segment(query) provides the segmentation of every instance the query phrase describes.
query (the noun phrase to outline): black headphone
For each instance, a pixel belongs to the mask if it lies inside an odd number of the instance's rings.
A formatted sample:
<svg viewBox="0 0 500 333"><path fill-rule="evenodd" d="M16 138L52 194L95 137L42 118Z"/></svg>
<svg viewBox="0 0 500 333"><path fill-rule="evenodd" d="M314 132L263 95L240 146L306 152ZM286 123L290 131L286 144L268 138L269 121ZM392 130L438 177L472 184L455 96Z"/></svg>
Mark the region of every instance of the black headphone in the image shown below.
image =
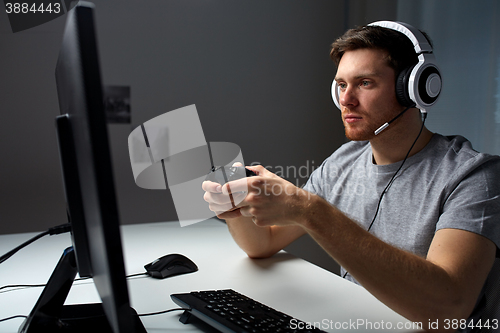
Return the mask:
<svg viewBox="0 0 500 333"><path fill-rule="evenodd" d="M435 58L430 44L423 34L419 30L408 24L400 22L384 21L376 21L367 26L378 26L394 30L402 33L408 37L413 43L415 51L418 56L418 63L403 70L399 74L396 81L396 96L399 103L406 108L413 107L420 109L422 113L426 113L428 108L435 104L440 94L442 86L442 80L440 71L435 62ZM341 109L339 99L340 93L340 89L335 79L332 84L331 91L333 100L336 106Z"/></svg>

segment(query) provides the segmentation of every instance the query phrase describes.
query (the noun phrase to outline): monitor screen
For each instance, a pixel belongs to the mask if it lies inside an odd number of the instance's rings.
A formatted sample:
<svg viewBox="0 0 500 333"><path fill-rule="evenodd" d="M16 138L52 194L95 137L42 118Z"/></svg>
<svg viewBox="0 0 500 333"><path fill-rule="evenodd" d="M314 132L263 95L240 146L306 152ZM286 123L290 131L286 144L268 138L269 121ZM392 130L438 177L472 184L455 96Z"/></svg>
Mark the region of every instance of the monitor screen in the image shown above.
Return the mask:
<svg viewBox="0 0 500 333"><path fill-rule="evenodd" d="M94 5L90 3L80 2L73 10L69 11L56 68L56 80L61 116L56 118L56 123L68 214L71 223L73 247L66 250L43 292L21 331L45 331L47 327L43 328L47 317L52 318L51 325L62 322L79 328L87 327L85 331L136 332L146 332L130 305L125 273L118 214L104 106L94 19ZM80 276L92 277L102 302L92 305L63 306L66 309L54 309L62 305L78 268ZM95 318L103 318L105 326ZM74 265L73 273L67 273ZM69 254L71 259L64 259ZM51 330L58 331L51 326Z"/></svg>

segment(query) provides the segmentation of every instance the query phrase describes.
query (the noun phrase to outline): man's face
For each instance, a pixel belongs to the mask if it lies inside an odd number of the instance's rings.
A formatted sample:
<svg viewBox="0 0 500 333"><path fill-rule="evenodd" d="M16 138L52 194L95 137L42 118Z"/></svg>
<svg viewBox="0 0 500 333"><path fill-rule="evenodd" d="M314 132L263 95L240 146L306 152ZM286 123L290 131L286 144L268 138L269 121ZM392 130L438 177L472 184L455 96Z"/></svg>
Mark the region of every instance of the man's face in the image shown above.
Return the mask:
<svg viewBox="0 0 500 333"><path fill-rule="evenodd" d="M360 49L352 51L345 52L340 61L335 79L340 87L340 94L339 99L346 137L351 140L370 140L375 136L374 131L401 112L403 108L397 101L395 91L395 71L387 63L385 51L374 49Z"/></svg>

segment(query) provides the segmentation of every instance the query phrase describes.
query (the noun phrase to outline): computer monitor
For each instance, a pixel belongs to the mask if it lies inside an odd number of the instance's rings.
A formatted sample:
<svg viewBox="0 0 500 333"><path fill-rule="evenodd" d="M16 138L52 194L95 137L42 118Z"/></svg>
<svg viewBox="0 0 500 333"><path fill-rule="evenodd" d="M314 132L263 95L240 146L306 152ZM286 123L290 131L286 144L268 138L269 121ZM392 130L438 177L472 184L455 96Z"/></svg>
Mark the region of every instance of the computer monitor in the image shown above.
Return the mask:
<svg viewBox="0 0 500 333"><path fill-rule="evenodd" d="M73 247L66 249L30 315L20 328L19 332L146 332L136 313L130 306L124 265L117 207L104 106L93 11L94 4L81 2L68 13L63 39L56 67L56 79L61 115L56 118L56 125L68 214L72 228ZM77 271L84 277L92 277L102 302L94 304L63 305Z"/></svg>

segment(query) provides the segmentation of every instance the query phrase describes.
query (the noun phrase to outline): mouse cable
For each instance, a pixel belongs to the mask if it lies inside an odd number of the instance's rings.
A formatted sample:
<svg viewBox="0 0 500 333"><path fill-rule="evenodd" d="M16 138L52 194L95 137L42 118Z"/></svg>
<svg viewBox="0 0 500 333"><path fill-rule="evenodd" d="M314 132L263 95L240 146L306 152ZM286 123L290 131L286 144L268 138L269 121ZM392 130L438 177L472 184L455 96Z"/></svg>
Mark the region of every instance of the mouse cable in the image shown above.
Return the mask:
<svg viewBox="0 0 500 333"><path fill-rule="evenodd" d="M189 308L172 308L174 309L170 309L157 312L140 314L137 315L138 317L151 316L163 314L175 311L191 311L191 309Z"/></svg>
<svg viewBox="0 0 500 333"><path fill-rule="evenodd" d="M411 151L418 140L423 130L425 124L426 116L427 118L427 113L423 113L423 119L421 127L419 132L416 138L407 153L401 164L392 177L384 189L379 198L375 214L367 230L369 232L373 225L378 214L382 199L384 195L394 181L396 177L396 176L402 168L408 158ZM347 270L344 275L341 277L345 278L348 273Z"/></svg>
<svg viewBox="0 0 500 333"><path fill-rule="evenodd" d="M1 286L0 289L0 293L4 293L13 291L21 289L33 288L40 287L44 287L47 285L45 284L18 284L16 285L9 285ZM79 281L90 279L90 277L84 277L82 278L78 278L74 280L74 282ZM1 291L1 290L5 289L9 289L12 288L18 288L13 290Z"/></svg>
<svg viewBox="0 0 500 333"><path fill-rule="evenodd" d="M10 317L0 319L0 322L2 322L18 318L22 318L26 319L29 317L25 315L15 315Z"/></svg>
<svg viewBox="0 0 500 333"><path fill-rule="evenodd" d="M46 235L55 235L71 231L71 223L67 223L65 224L50 228L46 231L39 234L30 239L14 249L0 257L0 264L7 260L9 258L17 252L23 248Z"/></svg>
<svg viewBox="0 0 500 333"><path fill-rule="evenodd" d="M136 315L139 317L151 316L163 314L176 311L191 311L191 309L189 308L172 308L174 309L170 309L156 312L140 314ZM29 317L25 315L15 315L10 317L0 319L0 322L2 322L18 318L23 318L25 319ZM46 285L44 284L40 285L17 285L20 287L41 287ZM127 278L142 275L147 275L147 273L137 273L139 274L134 274L127 276ZM0 288L1 289L9 287L18 287L13 285L14 286L5 286ZM77 279L74 281L81 280L85 280L90 278L79 278L81 279ZM89 317L87 318L91 318L93 317Z"/></svg>
<svg viewBox="0 0 500 333"><path fill-rule="evenodd" d="M144 273L139 273L128 275L127 274L126 279L139 276L146 276L149 274L146 272L142 272Z"/></svg>
<svg viewBox="0 0 500 333"><path fill-rule="evenodd" d="M162 311L150 313L139 314L137 315L138 317L151 316L163 314L175 311L191 311L191 309L187 308L172 308L174 309L170 309ZM18 318L22 318L26 319L29 317L25 315L15 315L10 317L0 319L0 322L2 322ZM81 320L84 319L89 319L102 317L103 315L99 314L101 315L92 316L77 318L72 318L75 319Z"/></svg>
<svg viewBox="0 0 500 333"><path fill-rule="evenodd" d="M1 286L0 288L0 293L4 293L13 291L21 289L33 288L40 287L44 287L47 285L45 284L19 284L17 285L9 285ZM127 274L126 279L139 276L145 276L149 275L145 272L143 273L139 273L128 275ZM92 278L90 277L84 277L82 278L78 278L74 280L74 282L87 280ZM16 288L18 289L14 289L5 291L1 291L1 290L5 289L9 289L12 288ZM79 284L74 284L77 285Z"/></svg>

